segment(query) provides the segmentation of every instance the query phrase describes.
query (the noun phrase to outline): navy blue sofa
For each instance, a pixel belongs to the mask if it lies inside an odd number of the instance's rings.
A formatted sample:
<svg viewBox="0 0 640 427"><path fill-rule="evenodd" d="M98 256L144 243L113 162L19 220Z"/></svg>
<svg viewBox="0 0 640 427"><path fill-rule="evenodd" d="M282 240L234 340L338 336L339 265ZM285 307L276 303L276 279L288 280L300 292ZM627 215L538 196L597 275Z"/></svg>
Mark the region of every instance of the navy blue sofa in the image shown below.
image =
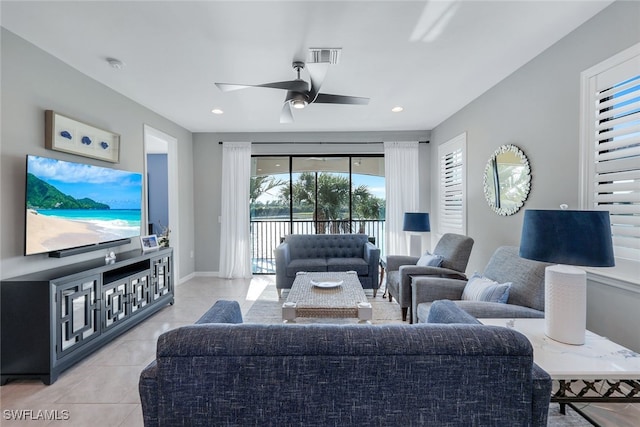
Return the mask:
<svg viewBox="0 0 640 427"><path fill-rule="evenodd" d="M340 324L242 324L239 304L233 301L219 301L195 324L168 331L158 338L156 360L142 371L139 384L145 426L419 426L546 426L551 386L550 377L533 364L532 347L523 335L507 328L465 324L378 325Z"/></svg>
<svg viewBox="0 0 640 427"><path fill-rule="evenodd" d="M356 271L363 289L372 289L375 298L378 286L380 250L370 242L366 234L329 234L311 235L293 234L286 236L283 242L274 250L276 262L276 287L280 297L281 289L290 289L295 279L297 272L303 271L310 272L335 272Z"/></svg>

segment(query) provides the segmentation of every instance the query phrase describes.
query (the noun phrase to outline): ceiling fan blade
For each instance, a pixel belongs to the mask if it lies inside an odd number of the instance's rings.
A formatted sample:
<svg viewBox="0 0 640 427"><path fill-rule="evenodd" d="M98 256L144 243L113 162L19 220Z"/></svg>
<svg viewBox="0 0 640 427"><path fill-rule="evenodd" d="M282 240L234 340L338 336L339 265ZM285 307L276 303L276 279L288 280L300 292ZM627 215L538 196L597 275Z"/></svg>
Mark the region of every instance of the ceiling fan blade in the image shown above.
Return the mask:
<svg viewBox="0 0 640 427"><path fill-rule="evenodd" d="M312 103L318 95L320 88L326 76L329 66L329 62L324 62L320 63L308 63L306 66L310 76L311 83L311 87L309 93L309 102Z"/></svg>
<svg viewBox="0 0 640 427"><path fill-rule="evenodd" d="M280 116L280 123L284 124L293 123L294 120L292 112L291 105L289 101L286 101L283 106Z"/></svg>
<svg viewBox="0 0 640 427"><path fill-rule="evenodd" d="M337 95L320 93L313 102L316 103L341 104L360 105L367 105L369 102L369 98L349 96Z"/></svg>
<svg viewBox="0 0 640 427"><path fill-rule="evenodd" d="M224 83L215 83L216 86L223 92L228 92L241 89L244 89L252 86L248 85L232 84Z"/></svg>
<svg viewBox="0 0 640 427"><path fill-rule="evenodd" d="M214 83L222 92L226 92L248 88L252 87L280 89L294 91L303 92L308 90L308 83L302 80L292 80L290 81L274 82L256 85L237 84L225 83Z"/></svg>

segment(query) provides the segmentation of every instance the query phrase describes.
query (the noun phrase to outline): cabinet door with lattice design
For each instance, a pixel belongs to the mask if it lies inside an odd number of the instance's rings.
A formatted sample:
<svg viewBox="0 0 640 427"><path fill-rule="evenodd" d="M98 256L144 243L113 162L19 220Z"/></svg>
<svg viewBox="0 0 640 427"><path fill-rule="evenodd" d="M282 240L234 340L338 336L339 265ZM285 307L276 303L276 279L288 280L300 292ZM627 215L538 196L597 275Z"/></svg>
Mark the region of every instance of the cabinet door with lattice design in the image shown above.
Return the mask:
<svg viewBox="0 0 640 427"><path fill-rule="evenodd" d="M153 299L156 300L170 293L173 288L171 271L172 267L171 263L172 259L170 256L160 256L162 257L155 258L151 260L152 264L152 277Z"/></svg>
<svg viewBox="0 0 640 427"><path fill-rule="evenodd" d="M149 274L145 274L137 277L132 277L129 282L130 286L130 310L132 314L137 312L152 302L152 292Z"/></svg>
<svg viewBox="0 0 640 427"><path fill-rule="evenodd" d="M98 300L100 285L100 276L96 275L83 278L79 280L62 284L55 283L56 288L57 318L56 349L57 357L60 358L100 335L100 325L99 318L100 308Z"/></svg>
<svg viewBox="0 0 640 427"><path fill-rule="evenodd" d="M102 294L102 326L104 330L108 330L119 322L127 317L129 313L128 300L128 280L121 280L103 286Z"/></svg>

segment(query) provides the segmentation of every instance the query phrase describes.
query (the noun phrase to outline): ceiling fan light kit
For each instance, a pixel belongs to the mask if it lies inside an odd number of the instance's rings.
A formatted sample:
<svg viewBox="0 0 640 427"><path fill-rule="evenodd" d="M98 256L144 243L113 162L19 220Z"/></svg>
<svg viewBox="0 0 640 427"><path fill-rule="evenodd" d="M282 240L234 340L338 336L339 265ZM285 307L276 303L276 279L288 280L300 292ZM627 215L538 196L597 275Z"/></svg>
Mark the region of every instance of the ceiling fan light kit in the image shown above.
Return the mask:
<svg viewBox="0 0 640 427"><path fill-rule="evenodd" d="M337 63L341 49L337 48L329 49L309 49L314 52L312 59L320 61L305 63L301 61L293 61L292 66L297 75L296 79L288 81L266 83L257 85L222 83L216 82L215 84L221 91L225 92L254 87L288 90L280 116L280 123L292 123L294 120L291 108L302 109L309 104L317 103L355 105L368 105L369 98L320 93L320 88L326 76L330 64ZM310 84L303 80L300 75L301 71L305 69L305 64L310 78Z"/></svg>
<svg viewBox="0 0 640 427"><path fill-rule="evenodd" d="M306 107L307 103L306 101L298 99L295 99L291 101L292 107L298 109L302 109Z"/></svg>

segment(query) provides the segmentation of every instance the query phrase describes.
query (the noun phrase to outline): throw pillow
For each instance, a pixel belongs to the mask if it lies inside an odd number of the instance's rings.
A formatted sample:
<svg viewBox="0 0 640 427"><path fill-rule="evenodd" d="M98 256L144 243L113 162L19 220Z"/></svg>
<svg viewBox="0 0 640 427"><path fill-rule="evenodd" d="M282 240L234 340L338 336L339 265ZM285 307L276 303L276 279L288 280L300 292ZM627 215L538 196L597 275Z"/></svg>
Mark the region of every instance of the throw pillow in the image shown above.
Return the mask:
<svg viewBox="0 0 640 427"><path fill-rule="evenodd" d="M443 261L443 257L439 255L433 255L428 252L425 252L419 259L416 264L418 266L427 266L440 267Z"/></svg>
<svg viewBox="0 0 640 427"><path fill-rule="evenodd" d="M510 286L511 288L511 282L503 283L501 284L478 274L474 273L467 283L463 291L461 300L467 300L491 302L504 303L508 301Z"/></svg>

